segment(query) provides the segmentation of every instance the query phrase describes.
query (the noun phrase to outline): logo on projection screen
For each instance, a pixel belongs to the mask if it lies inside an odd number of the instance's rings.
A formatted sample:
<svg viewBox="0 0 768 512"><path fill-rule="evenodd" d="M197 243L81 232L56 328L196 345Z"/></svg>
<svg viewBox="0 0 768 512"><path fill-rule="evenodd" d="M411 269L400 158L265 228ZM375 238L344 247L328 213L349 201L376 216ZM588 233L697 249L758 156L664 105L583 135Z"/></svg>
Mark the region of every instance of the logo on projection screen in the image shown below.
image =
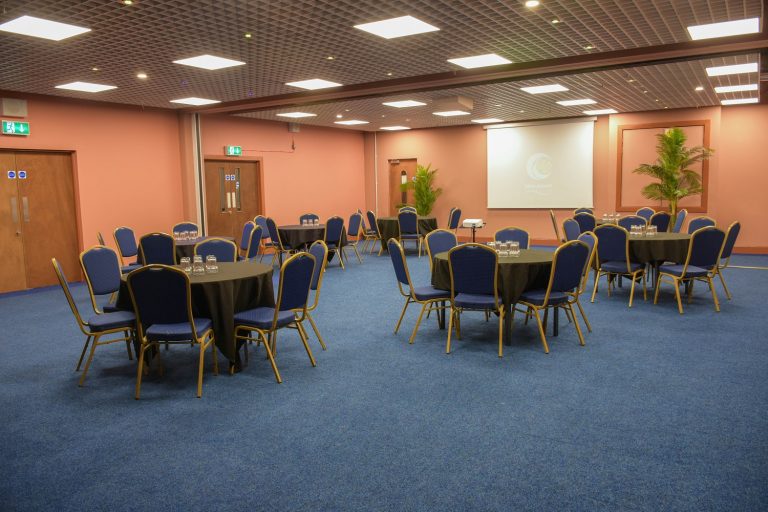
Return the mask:
<svg viewBox="0 0 768 512"><path fill-rule="evenodd" d="M526 165L526 170L528 177L538 183L529 183L524 186L527 193L546 196L551 194L552 190L552 183L541 183L545 180L547 180L551 177L553 170L553 163L551 158L548 154L542 153L536 153L528 158Z"/></svg>

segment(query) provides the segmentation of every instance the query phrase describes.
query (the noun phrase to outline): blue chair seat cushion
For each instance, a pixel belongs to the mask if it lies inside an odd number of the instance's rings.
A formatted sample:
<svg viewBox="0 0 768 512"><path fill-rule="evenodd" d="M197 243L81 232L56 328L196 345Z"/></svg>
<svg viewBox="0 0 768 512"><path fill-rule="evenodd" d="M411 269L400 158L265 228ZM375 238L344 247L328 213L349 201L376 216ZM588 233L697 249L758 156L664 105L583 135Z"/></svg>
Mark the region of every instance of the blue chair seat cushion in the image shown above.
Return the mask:
<svg viewBox="0 0 768 512"><path fill-rule="evenodd" d="M610 261L606 262L600 262L600 268L601 270L613 273L627 273L627 263L624 261ZM630 263L629 266L631 272L635 272L643 268L643 264L639 263Z"/></svg>
<svg viewBox="0 0 768 512"><path fill-rule="evenodd" d="M685 273L685 276L683 274L684 265L676 264L671 265L663 265L659 267L659 272L676 276L678 277L703 277L707 275L708 270L700 267L689 265Z"/></svg>
<svg viewBox="0 0 768 512"><path fill-rule="evenodd" d="M240 326L252 327L265 330L271 328L274 317L275 308L267 307L259 307L248 310L237 313L234 317L235 325ZM293 311L283 311L278 314L277 328L283 327L293 322L295 317Z"/></svg>
<svg viewBox="0 0 768 512"><path fill-rule="evenodd" d="M103 305L102 309L104 313L109 313L122 311L121 309L114 304L113 304L108 303Z"/></svg>
<svg viewBox="0 0 768 512"><path fill-rule="evenodd" d="M534 305L543 305L546 294L546 289L541 289L537 290L526 291L521 295L519 300ZM554 291L550 293L548 305L555 305L568 302L569 296L562 292L557 292Z"/></svg>
<svg viewBox="0 0 768 512"><path fill-rule="evenodd" d="M457 307L472 309L494 309L495 307L494 295L485 295L477 294L459 293L454 298L454 305Z"/></svg>
<svg viewBox="0 0 768 512"><path fill-rule="evenodd" d="M133 329L135 325L135 316L133 312L127 311L117 311L113 312L96 315L88 319L89 328L90 332L96 332L120 328Z"/></svg>
<svg viewBox="0 0 768 512"><path fill-rule="evenodd" d="M325 243L329 249L338 249L339 247L340 242L338 241L326 241Z"/></svg>
<svg viewBox="0 0 768 512"><path fill-rule="evenodd" d="M414 287L414 294L418 301L425 301L439 299L450 299L450 292L448 291L437 289L432 286L428 285L429 286L420 286Z"/></svg>
<svg viewBox="0 0 768 512"><path fill-rule="evenodd" d="M131 263L133 264L126 265L121 267L121 273L126 274L134 270L142 267L142 264L138 263Z"/></svg>
<svg viewBox="0 0 768 512"><path fill-rule="evenodd" d="M412 233L404 233L406 234L401 234L400 238L403 239L418 239L422 236L420 234Z"/></svg>
<svg viewBox="0 0 768 512"><path fill-rule="evenodd" d="M150 341L178 341L191 340L193 338L189 322L180 322L182 323L162 324L152 324L145 332L145 337ZM212 320L205 318L194 318L195 329L199 337L202 336L207 330L212 329Z"/></svg>

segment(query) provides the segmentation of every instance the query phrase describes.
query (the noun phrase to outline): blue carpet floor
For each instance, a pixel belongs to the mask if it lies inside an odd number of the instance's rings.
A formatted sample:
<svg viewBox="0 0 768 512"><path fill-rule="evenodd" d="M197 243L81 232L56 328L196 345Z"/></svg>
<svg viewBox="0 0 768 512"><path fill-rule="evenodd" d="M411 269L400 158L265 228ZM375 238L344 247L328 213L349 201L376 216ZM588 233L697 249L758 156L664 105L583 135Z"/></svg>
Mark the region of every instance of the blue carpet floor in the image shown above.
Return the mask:
<svg viewBox="0 0 768 512"><path fill-rule="evenodd" d="M2 455L0 470L0 510L455 510L729 510L768 510L768 355L764 321L768 270L729 269L726 274L735 299L727 301L718 283L723 312L716 314L703 285L680 317L670 287L664 288L659 305L636 299L633 309L627 309L627 286L608 299L604 285L595 304L583 301L594 328L581 348L572 325L562 321L560 337L550 339L551 354L544 355L534 325L523 326L519 316L503 360L496 357L496 322L486 323L480 313L463 315L464 340L455 342L452 355L444 354L445 331L438 331L433 318L423 325L414 345L406 343L418 311L411 309L398 336L391 333L402 305L389 259L366 256L363 266L351 261L345 272L333 265L327 272L316 319L330 348L324 353L312 336L318 366L312 369L295 331L280 334L277 360L285 383L277 385L261 348L241 374L214 376L207 365L202 399L195 398L196 350L176 345L165 357L166 375L145 378L140 402L133 399L135 372L122 344L99 348L85 387L78 389L74 367L83 342L59 288L0 297L0 376ZM414 281L428 283L427 259L408 257ZM768 256L736 256L733 264L768 266ZM77 300L87 309L85 288L76 285Z"/></svg>

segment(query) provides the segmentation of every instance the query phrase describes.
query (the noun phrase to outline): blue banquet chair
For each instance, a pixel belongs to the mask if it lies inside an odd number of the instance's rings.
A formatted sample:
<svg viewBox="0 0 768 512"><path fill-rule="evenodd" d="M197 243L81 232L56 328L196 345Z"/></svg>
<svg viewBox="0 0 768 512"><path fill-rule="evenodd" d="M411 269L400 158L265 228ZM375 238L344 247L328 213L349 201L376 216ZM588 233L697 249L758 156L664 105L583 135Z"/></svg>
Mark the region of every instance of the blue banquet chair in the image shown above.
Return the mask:
<svg viewBox="0 0 768 512"><path fill-rule="evenodd" d="M96 246L80 253L79 259L81 268L85 277L94 313L99 314L120 310L112 302L119 292L121 283L121 270L117 254L112 249L102 246ZM99 297L108 297L103 306L99 304Z"/></svg>
<svg viewBox="0 0 768 512"><path fill-rule="evenodd" d="M417 209L413 206L409 206L407 205L402 207L397 211L400 212L410 212L417 213Z"/></svg>
<svg viewBox="0 0 768 512"><path fill-rule="evenodd" d="M580 227L581 233L588 231L594 231L596 225L596 221L595 217L591 214L587 213L578 213L580 214L575 214L573 218L577 221Z"/></svg>
<svg viewBox="0 0 768 512"><path fill-rule="evenodd" d="M333 216L326 221L323 239L327 247L330 254L337 253L341 268L345 270L343 248L342 244L344 232L344 219L338 216Z"/></svg>
<svg viewBox="0 0 768 512"><path fill-rule="evenodd" d="M729 226L726 233L726 237L717 267L716 272L720 279L728 300L732 299L731 293L726 285L722 271L729 266L729 262L735 245L736 240L740 231L740 224L737 220Z"/></svg>
<svg viewBox="0 0 768 512"><path fill-rule="evenodd" d="M692 234L689 244L687 257L683 264L668 264L660 266L654 296L654 304L657 304L661 285L664 282L672 284L675 292L679 313L683 315L683 310L680 291L680 285L685 283L689 302L692 294L693 284L696 280L707 282L712 295L716 312L720 311L719 303L712 278L718 273L718 266L725 239L725 233L713 226L708 226L697 230Z"/></svg>
<svg viewBox="0 0 768 512"><path fill-rule="evenodd" d="M257 225L252 221L248 221L244 223L242 231L240 240L239 249L243 255L247 254L248 248L251 241L251 237L250 236L252 231ZM238 261L245 257L238 254Z"/></svg>
<svg viewBox="0 0 768 512"><path fill-rule="evenodd" d="M429 260L430 269L432 268L434 258L437 254L448 251L458 245L456 234L452 231L445 229L436 229L426 235L425 240L426 249Z"/></svg>
<svg viewBox="0 0 768 512"><path fill-rule="evenodd" d="M256 261L258 257L259 261L262 255L261 250L262 230L260 226L256 226L250 231L246 252L244 257L242 257L241 261L248 262Z"/></svg>
<svg viewBox="0 0 768 512"><path fill-rule="evenodd" d="M319 217L317 214L311 213L305 213L300 216L299 220L299 224L303 224L304 221L308 221L313 224L315 220L319 222Z"/></svg>
<svg viewBox="0 0 768 512"><path fill-rule="evenodd" d="M549 353L545 330L539 312L551 308L562 308L573 318L580 344L585 345L584 339L573 306L578 300L584 278L585 268L589 261L590 247L584 242L577 240L565 243L557 248L554 254L549 282L546 288L527 291L520 296L517 304L532 310L537 322L541 340L545 353ZM518 310L527 314L529 312L522 310Z"/></svg>
<svg viewBox="0 0 768 512"><path fill-rule="evenodd" d="M618 225L628 231L630 231L631 227L635 225L646 226L648 221L643 217L638 215L630 215L620 218L618 221Z"/></svg>
<svg viewBox="0 0 768 512"><path fill-rule="evenodd" d="M706 216L702 216L691 219L688 225L688 234L692 234L699 229L706 227L715 227L716 223L714 219Z"/></svg>
<svg viewBox="0 0 768 512"><path fill-rule="evenodd" d="M273 265L276 257L277 258L279 265L282 266L283 260L283 255L290 255L295 249L283 244L279 235L279 231L275 222L271 217L266 217L266 223L269 235L271 241L269 245L273 250L273 256L270 264Z"/></svg>
<svg viewBox="0 0 768 512"><path fill-rule="evenodd" d="M361 240L365 239L364 228L362 222L362 215L359 211L351 215L349 221L349 229L347 233L347 244L342 249L342 251L349 247L353 249L359 262L362 263L362 259L357 247Z"/></svg>
<svg viewBox="0 0 768 512"><path fill-rule="evenodd" d="M656 226L658 232L668 232L671 220L671 215L667 212L663 211L659 211L652 215L648 223L650 225Z"/></svg>
<svg viewBox="0 0 768 512"><path fill-rule="evenodd" d="M688 213L686 209L682 209L677 212L676 219L672 231L674 233L680 233L685 219Z"/></svg>
<svg viewBox="0 0 768 512"><path fill-rule="evenodd" d="M141 264L137 261L133 263L126 263L126 258L138 258L138 247L134 232L130 227L123 226L115 229L113 235L120 259L122 273L127 273L141 266Z"/></svg>
<svg viewBox="0 0 768 512"><path fill-rule="evenodd" d="M383 250L383 246L381 246L381 235L377 221L377 218L374 212L370 210L368 210L366 215L368 220L368 230L366 233L366 248L369 241L371 244L369 254L372 254L376 244L378 241L380 244L380 249L378 255L382 255L381 254Z"/></svg>
<svg viewBox="0 0 768 512"><path fill-rule="evenodd" d="M261 215L257 215L253 220L256 225L262 229L261 234L261 244L264 250L268 249L273 247L270 235L265 216ZM262 256L263 258L263 250L262 252Z"/></svg>
<svg viewBox="0 0 768 512"><path fill-rule="evenodd" d="M141 256L141 260L145 265L154 264L172 265L176 264L175 251L175 240L172 236L165 233L150 233L140 238L139 245L139 251Z"/></svg>
<svg viewBox="0 0 768 512"><path fill-rule="evenodd" d="M491 313L497 313L499 318L498 349L498 356L503 357L503 349L502 345L505 310L499 296L498 283L498 256L495 250L481 244L469 243L455 247L449 251L448 256L451 287L450 302L451 307L446 346L446 353L450 355L452 330L455 324L458 338L461 339L461 313L465 311L482 311L486 313L486 317Z"/></svg>
<svg viewBox="0 0 768 512"><path fill-rule="evenodd" d="M195 244L194 249L194 256L201 256L204 262L207 257L212 255L216 257L217 262L236 262L238 253L237 245L232 241L221 238L211 237Z"/></svg>
<svg viewBox="0 0 768 512"><path fill-rule="evenodd" d="M316 366L316 362L308 343L308 337L303 325L307 309L309 292L316 262L314 256L305 252L300 252L289 257L281 266L275 307L264 306L236 313L234 317L236 339L245 341L244 350L248 350L247 343L252 342L264 345L277 382L281 384L282 380L274 358L276 351L277 330L286 327L295 327L304 346L312 366Z"/></svg>
<svg viewBox="0 0 768 512"><path fill-rule="evenodd" d="M585 293L589 278L589 274L590 270L594 269L594 263L597 256L597 250L598 240L596 236L593 232L587 232L582 234L578 237L578 241L586 243L590 250L587 264L584 269L583 279L578 292L579 297ZM591 325L580 302L577 299L576 304L579 310L589 332L592 332Z"/></svg>
<svg viewBox="0 0 768 512"><path fill-rule="evenodd" d="M462 211L463 210L453 207L450 212L447 227L448 230L453 230L454 232L458 229L460 222Z"/></svg>
<svg viewBox="0 0 768 512"><path fill-rule="evenodd" d="M198 345L199 351L197 378L197 398L202 396L203 373L206 349L211 348L213 353L214 374L218 375L217 349L215 343L212 319L194 316L191 303L191 287L189 277L183 270L165 265L147 265L128 274L127 279L128 288L136 316L136 321L140 347L135 394L136 400L140 398L141 385L147 351L151 348L158 349L159 343L188 345L192 343ZM162 363L159 349L154 352L162 373Z"/></svg>
<svg viewBox="0 0 768 512"><path fill-rule="evenodd" d="M529 235L527 231L517 227L507 227L496 231L494 238L496 242L506 242L515 241L519 243L520 249L528 249L529 245Z"/></svg>
<svg viewBox="0 0 768 512"><path fill-rule="evenodd" d="M200 234L200 230L198 224L193 222L185 221L175 224L172 229L172 233L175 234L185 231L191 232L194 231Z"/></svg>
<svg viewBox="0 0 768 512"><path fill-rule="evenodd" d="M597 266L591 302L594 302L598 287L599 277L603 275L607 276L608 295L610 296L612 279L623 276L630 278L632 282L628 307L632 308L635 286L638 280L642 280L644 301L647 295L645 267L643 264L631 262L629 254L629 232L621 226L607 224L596 227L594 232L598 240L597 251Z"/></svg>
<svg viewBox="0 0 768 512"><path fill-rule="evenodd" d="M319 303L319 298L326 266L328 261L328 248L323 241L319 240L313 243L309 249L309 254L315 257L315 261L310 288L314 293L312 304L307 307L306 311L306 315L315 334L323 350L327 349L326 345L312 316L311 312L315 311Z"/></svg>
<svg viewBox="0 0 768 512"><path fill-rule="evenodd" d="M636 215L643 217L646 221L646 222L650 221L650 218L656 213L654 209L649 207L642 207L636 211Z"/></svg>
<svg viewBox="0 0 768 512"><path fill-rule="evenodd" d="M404 208L400 210L398 215L399 241L403 246L406 241L413 241L417 242L418 254L420 258L422 249L423 237L420 233L418 227L418 217L415 211L411 211Z"/></svg>
<svg viewBox="0 0 768 512"><path fill-rule="evenodd" d="M565 236L565 241L570 241L578 239L578 238L581 233L581 229L579 224L576 220L572 219L566 219L563 223L563 232Z"/></svg>
<svg viewBox="0 0 768 512"><path fill-rule="evenodd" d="M97 346L105 345L125 341L130 358L131 354L130 343L133 338L133 332L135 328L135 317L133 313L128 311L118 311L94 315L86 321L81 315L72 294L62 268L56 258L52 258L52 264L59 283L81 332L87 337L75 370L79 371L86 352L90 346L90 353L80 378L78 385L83 386ZM112 335L120 335L116 338L111 338ZM101 339L107 335L109 339Z"/></svg>
<svg viewBox="0 0 768 512"><path fill-rule="evenodd" d="M582 207L584 208L579 208L574 210L573 213L574 215L582 213L586 213L594 216L594 212L592 208Z"/></svg>
<svg viewBox="0 0 768 512"><path fill-rule="evenodd" d="M402 245L392 237L388 242L388 250L397 279L399 292L406 300L394 331L396 335L408 307L413 302L422 306L408 343L413 344L424 313L434 311L447 309L446 303L450 300L450 292L443 290L439 290L430 285L414 286L411 279ZM453 235L452 232L442 231Z"/></svg>

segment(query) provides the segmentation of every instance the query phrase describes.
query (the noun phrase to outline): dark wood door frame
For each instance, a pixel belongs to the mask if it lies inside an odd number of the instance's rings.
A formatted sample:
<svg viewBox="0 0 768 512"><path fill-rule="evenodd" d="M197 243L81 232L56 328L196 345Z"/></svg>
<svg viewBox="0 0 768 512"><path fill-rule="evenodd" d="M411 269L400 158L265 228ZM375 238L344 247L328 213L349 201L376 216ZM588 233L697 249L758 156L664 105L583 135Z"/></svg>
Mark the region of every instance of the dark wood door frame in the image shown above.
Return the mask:
<svg viewBox="0 0 768 512"><path fill-rule="evenodd" d="M200 192L201 200L201 214L203 218L203 225L207 233L208 226L207 213L207 206L205 202L206 197L205 182L204 176L206 163L211 162L220 162L235 163L239 162L246 163L257 163L257 176L256 176L259 198L259 202L261 206L262 214L268 211L265 195L264 182L264 165L262 157L233 157L218 155L203 155L203 161L200 169L201 177L204 177L201 181L202 186Z"/></svg>

